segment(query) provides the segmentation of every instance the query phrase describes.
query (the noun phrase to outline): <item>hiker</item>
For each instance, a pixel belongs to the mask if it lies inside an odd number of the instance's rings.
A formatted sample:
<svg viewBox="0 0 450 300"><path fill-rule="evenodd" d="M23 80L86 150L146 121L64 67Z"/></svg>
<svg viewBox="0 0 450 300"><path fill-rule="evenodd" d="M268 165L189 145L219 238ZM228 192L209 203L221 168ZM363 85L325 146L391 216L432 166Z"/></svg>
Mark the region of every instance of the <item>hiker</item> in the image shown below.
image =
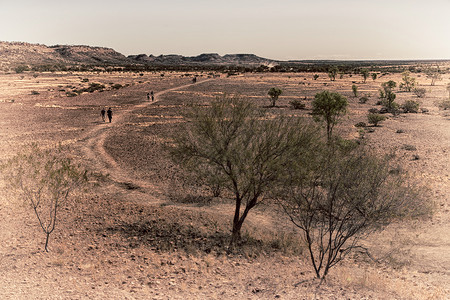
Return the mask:
<svg viewBox="0 0 450 300"><path fill-rule="evenodd" d="M151 97L153 103L154 100L154 95L152 93Z"/></svg>
<svg viewBox="0 0 450 300"><path fill-rule="evenodd" d="M104 108L102 108L101 112L101 116L104 123L105 121L105 116L106 112Z"/></svg>
<svg viewBox="0 0 450 300"><path fill-rule="evenodd" d="M107 114L110 124L112 120L112 111L110 107L107 111Z"/></svg>
<svg viewBox="0 0 450 300"><path fill-rule="evenodd" d="M195 77L192 79L192 83L195 84L197 81L197 77Z"/></svg>
<svg viewBox="0 0 450 300"><path fill-rule="evenodd" d="M150 98L150 93L147 93L147 99L149 102Z"/></svg>

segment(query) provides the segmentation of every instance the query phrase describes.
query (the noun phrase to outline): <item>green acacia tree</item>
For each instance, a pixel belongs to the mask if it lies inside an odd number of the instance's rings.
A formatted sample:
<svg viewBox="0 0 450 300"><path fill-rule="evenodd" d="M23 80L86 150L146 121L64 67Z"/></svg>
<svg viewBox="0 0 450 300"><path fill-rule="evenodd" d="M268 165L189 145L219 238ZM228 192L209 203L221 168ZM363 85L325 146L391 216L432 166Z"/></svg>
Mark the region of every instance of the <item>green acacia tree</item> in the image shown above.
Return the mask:
<svg viewBox="0 0 450 300"><path fill-rule="evenodd" d="M416 84L416 80L414 77L410 76L410 72L408 71L406 71L402 73L402 82L400 83L399 88L403 90L408 92L412 91Z"/></svg>
<svg viewBox="0 0 450 300"><path fill-rule="evenodd" d="M268 92L269 97L270 95L271 101L271 107L275 107L276 103L276 102L281 94L282 94L282 90L278 88L274 87L272 87Z"/></svg>
<svg viewBox="0 0 450 300"><path fill-rule="evenodd" d="M361 70L361 73L363 77L364 81L365 84L366 82L366 81L370 74L368 69L365 68Z"/></svg>
<svg viewBox="0 0 450 300"><path fill-rule="evenodd" d="M331 81L335 81L336 79L336 75L338 74L339 70L337 66L333 66L328 69L328 76L329 76Z"/></svg>
<svg viewBox="0 0 450 300"><path fill-rule="evenodd" d="M317 147L316 155L310 159L310 163L307 173L301 166L299 172L295 171L285 180L285 186L278 196L279 202L293 223L301 232L308 248L309 256L317 278L325 279L331 268L337 264L355 249L361 248L361 239L374 231L379 230L391 223L413 216L428 216L431 212L431 206L423 195L422 190L413 188L408 182L404 174L397 169L391 157L379 157L360 147L346 147L333 143L323 147Z"/></svg>
<svg viewBox="0 0 450 300"><path fill-rule="evenodd" d="M334 92L326 91L322 91L324 92L317 93L312 103L314 120L318 122L325 122L326 124L327 139L330 141L332 136L332 132L334 127L338 122L341 116L342 116L347 112L347 108L348 104L347 99L342 95L338 93Z"/></svg>
<svg viewBox="0 0 450 300"><path fill-rule="evenodd" d="M357 86L353 84L352 87L352 91L354 95L354 97L357 97L358 95L358 87Z"/></svg>
<svg viewBox="0 0 450 300"><path fill-rule="evenodd" d="M173 138L173 144L169 146L172 158L196 178L202 177L205 184L221 182L223 190L234 197L235 206L232 224L232 234L230 246L234 247L240 239L242 226L250 211L261 202L265 194L273 188L283 176L287 166L291 165L291 160L301 156L308 148L316 136L314 129L304 123L301 118L265 118L264 112L257 109L252 103L240 98L224 96L211 103L211 107L193 107L185 116L188 124L176 132Z"/></svg>

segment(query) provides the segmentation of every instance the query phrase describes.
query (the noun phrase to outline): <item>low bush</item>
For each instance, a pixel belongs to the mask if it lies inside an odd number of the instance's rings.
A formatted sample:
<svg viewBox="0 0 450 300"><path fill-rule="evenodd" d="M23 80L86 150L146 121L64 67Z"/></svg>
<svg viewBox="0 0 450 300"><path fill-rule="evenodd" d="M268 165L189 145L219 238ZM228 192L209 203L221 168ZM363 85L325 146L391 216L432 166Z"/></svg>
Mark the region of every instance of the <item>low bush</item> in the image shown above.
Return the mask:
<svg viewBox="0 0 450 300"><path fill-rule="evenodd" d="M417 88L413 90L415 91L414 92L417 97L422 98L426 95L426 89L424 88Z"/></svg>
<svg viewBox="0 0 450 300"><path fill-rule="evenodd" d="M375 125L373 126L378 126L379 123L385 120L386 120L386 116L380 114L374 113L370 113L372 114L368 114L367 118L369 123Z"/></svg>
<svg viewBox="0 0 450 300"><path fill-rule="evenodd" d="M293 109L305 109L306 105L300 101L298 100L293 100L289 102L289 103Z"/></svg>
<svg viewBox="0 0 450 300"><path fill-rule="evenodd" d="M412 100L407 100L401 107L405 113L418 113L420 104L416 101Z"/></svg>
<svg viewBox="0 0 450 300"><path fill-rule="evenodd" d="M368 97L364 96L359 99L359 103L364 104L369 100Z"/></svg>
<svg viewBox="0 0 450 300"><path fill-rule="evenodd" d="M438 103L437 105L440 109L445 110L450 110L450 99L445 99L447 100L443 100L439 102Z"/></svg>

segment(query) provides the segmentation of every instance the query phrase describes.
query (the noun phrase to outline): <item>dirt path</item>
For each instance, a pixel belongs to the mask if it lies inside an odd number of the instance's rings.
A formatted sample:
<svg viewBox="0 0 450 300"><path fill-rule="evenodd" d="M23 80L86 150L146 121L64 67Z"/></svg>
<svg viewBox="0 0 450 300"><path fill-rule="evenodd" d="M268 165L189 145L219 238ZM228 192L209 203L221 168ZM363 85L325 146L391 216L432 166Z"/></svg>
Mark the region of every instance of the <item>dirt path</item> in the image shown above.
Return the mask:
<svg viewBox="0 0 450 300"><path fill-rule="evenodd" d="M78 141L82 141L82 150L86 159L93 162L96 170L107 170L110 179L122 185L130 187L138 187L145 190L154 190L158 188L149 181L141 180L132 175L126 170L120 167L114 159L105 149L105 141L112 128L118 126L122 126L126 117L137 110L159 102L161 98L161 96L169 92L181 89L194 85L198 85L214 79L208 79L198 82L179 86L155 93L155 101L151 102L144 102L133 106L125 110L118 112L113 112L113 122L101 124L88 132ZM161 202L156 197L152 197L155 202Z"/></svg>

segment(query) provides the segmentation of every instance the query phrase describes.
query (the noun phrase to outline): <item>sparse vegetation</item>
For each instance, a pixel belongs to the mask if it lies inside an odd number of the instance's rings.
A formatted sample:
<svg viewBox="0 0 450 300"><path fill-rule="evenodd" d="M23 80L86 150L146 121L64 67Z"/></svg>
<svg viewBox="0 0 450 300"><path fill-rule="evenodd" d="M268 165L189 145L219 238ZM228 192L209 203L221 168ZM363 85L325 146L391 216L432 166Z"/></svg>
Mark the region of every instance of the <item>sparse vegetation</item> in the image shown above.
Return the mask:
<svg viewBox="0 0 450 300"><path fill-rule="evenodd" d="M328 140L331 140L333 128L338 122L341 116L345 114L347 110L348 103L346 98L340 94L333 92L325 91L316 94L314 99L312 103L313 109L312 113L316 122L324 121L326 124L326 128L327 136Z"/></svg>
<svg viewBox="0 0 450 300"><path fill-rule="evenodd" d="M264 119L262 114L248 101L235 97L231 98L223 96L212 103L210 108L203 108L195 107L186 116L189 122L185 130L179 130L174 138L174 144L171 149L172 157L179 162L197 178L207 185L225 182L223 189L234 195L235 207L232 230L231 246L235 246L241 238L241 228L250 210L259 204L263 197L278 181L285 171L290 160L304 152L314 137L313 132L301 119L287 118Z"/></svg>
<svg viewBox="0 0 450 300"><path fill-rule="evenodd" d="M386 120L386 116L383 115L378 113L371 113L367 116L369 124L373 124L373 126L377 127L379 123L385 120Z"/></svg>
<svg viewBox="0 0 450 300"><path fill-rule="evenodd" d="M300 229L307 244L311 262L317 278L325 279L330 269L337 264L353 250L362 246L358 243L362 237L395 221L405 217L425 215L430 212L419 192L406 185L402 172L391 172L395 167L388 157L377 157L360 147L343 149L337 145L331 145L322 148L322 154L317 155L315 160L310 161L312 165L309 173L300 172L301 176L293 174L287 183L287 187L279 198L282 206L295 226Z"/></svg>
<svg viewBox="0 0 450 300"><path fill-rule="evenodd" d="M357 97L358 95L358 88L354 83L352 86L352 90L354 97Z"/></svg>
<svg viewBox="0 0 450 300"><path fill-rule="evenodd" d="M269 97L270 95L271 101L271 107L275 107L277 101L279 96L282 94L282 90L278 88L274 87L272 87L268 92Z"/></svg>
<svg viewBox="0 0 450 300"><path fill-rule="evenodd" d="M293 109L305 109L306 105L302 101L298 100L293 100L289 102L289 103Z"/></svg>
<svg viewBox="0 0 450 300"><path fill-rule="evenodd" d="M368 69L366 68L365 68L361 70L361 75L362 73L364 83L366 83L366 81L370 74Z"/></svg>
<svg viewBox="0 0 450 300"><path fill-rule="evenodd" d="M402 81L399 86L400 89L408 92L412 91L416 84L416 82L415 78L410 76L410 72L408 71L406 71L402 73Z"/></svg>
<svg viewBox="0 0 450 300"><path fill-rule="evenodd" d="M426 89L424 88L416 88L414 89L414 93L417 97L421 98L425 97L426 93Z"/></svg>
<svg viewBox="0 0 450 300"><path fill-rule="evenodd" d="M336 77L337 73L338 75L339 70L337 66L333 66L331 67L330 67L328 71L328 75L331 81L335 81Z"/></svg>
<svg viewBox="0 0 450 300"><path fill-rule="evenodd" d="M46 236L44 248L48 252L48 246L49 238L55 229L58 218L58 212L60 208L69 198L73 191L77 189L87 181L87 172L79 166L74 164L64 153L61 148L47 150L43 150L34 144L28 149L18 154L1 166L3 176L9 188L17 192L20 198L32 208L42 230Z"/></svg>
<svg viewBox="0 0 450 300"><path fill-rule="evenodd" d="M419 102L412 100L407 100L401 107L405 113L418 113L420 105Z"/></svg>

